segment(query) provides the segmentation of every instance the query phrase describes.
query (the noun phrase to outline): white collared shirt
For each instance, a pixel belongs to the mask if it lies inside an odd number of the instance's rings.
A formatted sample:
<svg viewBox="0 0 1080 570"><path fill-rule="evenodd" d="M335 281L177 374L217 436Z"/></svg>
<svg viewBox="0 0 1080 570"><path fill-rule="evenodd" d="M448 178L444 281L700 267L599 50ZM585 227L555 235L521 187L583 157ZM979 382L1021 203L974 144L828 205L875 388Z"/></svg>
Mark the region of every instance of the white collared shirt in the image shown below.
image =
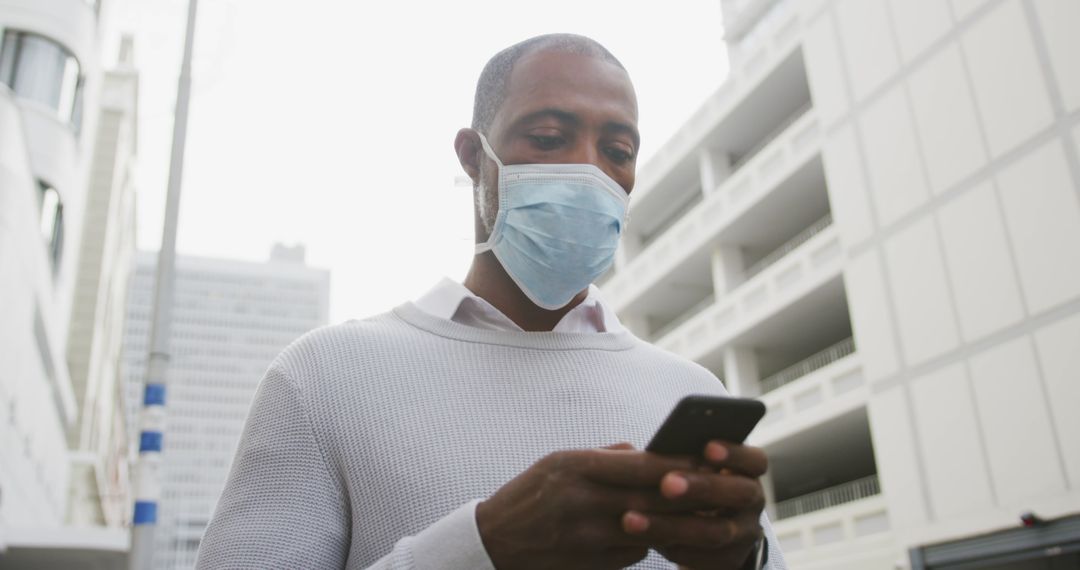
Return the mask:
<svg viewBox="0 0 1080 570"><path fill-rule="evenodd" d="M430 315L468 326L499 331L523 331L518 325L485 300L477 296L462 284L445 277L415 302L416 306ZM602 302L599 290L595 285L590 285L587 296L581 303L572 309L557 323L552 332L569 333L618 333L624 330L615 313Z"/></svg>

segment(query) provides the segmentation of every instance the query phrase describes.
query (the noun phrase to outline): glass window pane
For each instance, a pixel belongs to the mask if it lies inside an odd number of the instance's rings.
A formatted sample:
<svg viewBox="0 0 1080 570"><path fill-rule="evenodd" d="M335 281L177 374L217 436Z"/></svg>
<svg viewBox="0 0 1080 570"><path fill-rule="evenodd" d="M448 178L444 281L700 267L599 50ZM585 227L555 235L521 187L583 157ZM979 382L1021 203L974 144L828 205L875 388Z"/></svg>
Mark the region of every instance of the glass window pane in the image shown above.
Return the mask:
<svg viewBox="0 0 1080 570"><path fill-rule="evenodd" d="M39 225L42 237L46 245L54 273L58 269L63 247L64 230L63 205L57 190L45 182L39 180L39 192L40 214Z"/></svg>
<svg viewBox="0 0 1080 570"><path fill-rule="evenodd" d="M52 187L42 184L41 187L41 205L39 225L42 237L49 243L51 242L55 232L56 222L56 213L60 206L60 202L58 192Z"/></svg>
<svg viewBox="0 0 1080 570"><path fill-rule="evenodd" d="M8 31L3 34L2 44L0 44L0 82L12 88L19 34L15 32Z"/></svg>
<svg viewBox="0 0 1080 570"><path fill-rule="evenodd" d="M58 270L63 249L64 233L64 226L63 205L62 203L57 206L55 214L52 237L49 243L49 250L54 272Z"/></svg>
<svg viewBox="0 0 1080 570"><path fill-rule="evenodd" d="M30 33L7 30L4 34L3 42L0 46L0 81L6 84L21 98L35 101L55 110L59 120L75 124L81 119L80 99L81 81L79 64L75 57L61 45L45 37Z"/></svg>
<svg viewBox="0 0 1080 570"><path fill-rule="evenodd" d="M36 101L47 105L53 109L59 110L68 56L60 46L42 37L24 34L21 38L14 80L14 89L20 97Z"/></svg>
<svg viewBox="0 0 1080 570"><path fill-rule="evenodd" d="M70 55L65 55L62 78L57 110L62 121L67 122L71 122L76 97L76 93L79 83L79 70L78 65L74 57Z"/></svg>

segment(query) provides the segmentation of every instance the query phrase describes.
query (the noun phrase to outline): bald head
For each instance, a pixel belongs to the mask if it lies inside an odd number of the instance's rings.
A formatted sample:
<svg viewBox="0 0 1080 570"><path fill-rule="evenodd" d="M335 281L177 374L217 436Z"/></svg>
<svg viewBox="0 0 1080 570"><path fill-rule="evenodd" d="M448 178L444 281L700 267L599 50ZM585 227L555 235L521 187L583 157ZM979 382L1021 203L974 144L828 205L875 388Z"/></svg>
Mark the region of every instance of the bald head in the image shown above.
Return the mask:
<svg viewBox="0 0 1080 570"><path fill-rule="evenodd" d="M513 45L501 51L491 58L485 66L478 81L475 95L472 128L480 132L487 133L499 109L506 98L509 79L516 64L522 57L535 52L548 50L594 57L625 69L621 62L598 42L587 37L573 34L548 34L531 38Z"/></svg>

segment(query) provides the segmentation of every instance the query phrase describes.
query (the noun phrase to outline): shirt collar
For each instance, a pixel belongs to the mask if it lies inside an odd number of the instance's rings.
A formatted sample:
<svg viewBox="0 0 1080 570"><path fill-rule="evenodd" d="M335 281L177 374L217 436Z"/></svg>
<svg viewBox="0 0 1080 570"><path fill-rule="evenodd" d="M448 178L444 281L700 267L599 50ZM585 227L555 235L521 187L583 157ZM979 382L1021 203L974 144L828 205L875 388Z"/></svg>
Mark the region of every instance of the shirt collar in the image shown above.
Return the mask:
<svg viewBox="0 0 1080 570"><path fill-rule="evenodd" d="M432 289L415 301L416 306L425 312L439 318L500 330L522 330L500 311L457 281L444 277ZM614 311L604 303L599 289L594 285L590 285L585 299L565 315L555 327L554 332L565 332L594 333L601 332L616 333L624 330Z"/></svg>

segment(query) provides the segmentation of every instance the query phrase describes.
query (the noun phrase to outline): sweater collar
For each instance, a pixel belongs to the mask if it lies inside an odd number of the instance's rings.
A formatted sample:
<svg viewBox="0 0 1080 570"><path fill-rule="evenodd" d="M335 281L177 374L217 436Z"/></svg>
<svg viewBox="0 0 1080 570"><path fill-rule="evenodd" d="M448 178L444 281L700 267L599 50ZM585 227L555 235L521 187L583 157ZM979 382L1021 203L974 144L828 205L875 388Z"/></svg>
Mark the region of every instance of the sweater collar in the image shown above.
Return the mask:
<svg viewBox="0 0 1080 570"><path fill-rule="evenodd" d="M618 332L598 332L588 333L551 331L537 332L492 330L463 324L435 316L418 307L416 303L409 302L394 308L393 315L414 327L445 338L473 343L509 346L529 349L562 351L571 350L596 350L619 351L630 349L642 342L625 329Z"/></svg>
<svg viewBox="0 0 1080 570"><path fill-rule="evenodd" d="M484 299L476 295L462 284L445 277L414 303L417 307L432 316L470 326L492 330L503 331L523 332L521 328L508 317ZM587 296L581 303L566 313L555 327L552 332L579 333L618 333L624 330L614 311L604 303L599 290L595 285L590 285Z"/></svg>

